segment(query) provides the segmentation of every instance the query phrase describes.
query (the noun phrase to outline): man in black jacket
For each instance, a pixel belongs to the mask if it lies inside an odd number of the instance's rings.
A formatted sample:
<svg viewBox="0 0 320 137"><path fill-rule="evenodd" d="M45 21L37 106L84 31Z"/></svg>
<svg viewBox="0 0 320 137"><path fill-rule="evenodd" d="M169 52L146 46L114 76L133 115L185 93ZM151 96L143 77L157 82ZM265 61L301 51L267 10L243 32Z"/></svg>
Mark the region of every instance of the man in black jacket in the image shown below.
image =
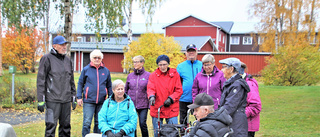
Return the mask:
<svg viewBox="0 0 320 137"><path fill-rule="evenodd" d="M205 93L202 93L197 95L195 99L193 104L187 106L189 107L187 108L194 109L194 116L196 117L197 121L196 125L187 136L190 137L221 137L223 136L230 131L229 125L232 123L232 119L230 115L228 113L226 109L221 108L215 111L214 110L214 102L211 96Z"/></svg>
<svg viewBox="0 0 320 137"><path fill-rule="evenodd" d="M70 136L70 131L71 127L70 123L71 103L72 101L72 108L75 109L76 105L76 99L75 97L76 93L74 81L73 69L71 61L66 55L65 57L67 47L66 46L67 42L63 36L56 36L53 40L53 49L51 49L50 53L43 56L40 61L38 70L37 81L37 87L38 109L40 112L44 112L45 107L46 109L46 113L45 120L46 126L45 137L54 137L57 124L59 119L59 136L68 137Z"/></svg>

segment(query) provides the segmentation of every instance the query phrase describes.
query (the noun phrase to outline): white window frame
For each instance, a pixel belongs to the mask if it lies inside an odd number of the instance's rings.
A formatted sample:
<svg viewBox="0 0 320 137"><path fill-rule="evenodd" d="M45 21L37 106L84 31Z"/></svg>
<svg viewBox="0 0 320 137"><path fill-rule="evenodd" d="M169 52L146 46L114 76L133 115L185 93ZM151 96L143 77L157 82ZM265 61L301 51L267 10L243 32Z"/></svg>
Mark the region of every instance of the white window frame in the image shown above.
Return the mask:
<svg viewBox="0 0 320 137"><path fill-rule="evenodd" d="M86 42L85 39L86 39L85 36L78 36L77 38L77 42Z"/></svg>
<svg viewBox="0 0 320 137"><path fill-rule="evenodd" d="M243 43L242 41L243 45L252 45L252 37L250 36L244 36L243 39ZM247 41L249 40L250 38L250 41ZM248 40L246 40L247 38Z"/></svg>
<svg viewBox="0 0 320 137"><path fill-rule="evenodd" d="M219 42L221 42L221 40L222 34L219 34Z"/></svg>
<svg viewBox="0 0 320 137"><path fill-rule="evenodd" d="M97 42L97 40L95 36L90 36L90 42Z"/></svg>
<svg viewBox="0 0 320 137"><path fill-rule="evenodd" d="M224 45L224 35L222 38L222 42Z"/></svg>
<svg viewBox="0 0 320 137"><path fill-rule="evenodd" d="M230 43L230 44L235 45L239 45L240 41L240 36L231 36ZM236 38L237 40L237 42L232 41Z"/></svg>
<svg viewBox="0 0 320 137"><path fill-rule="evenodd" d="M101 42L105 42L108 38L109 37L101 37Z"/></svg>
<svg viewBox="0 0 320 137"><path fill-rule="evenodd" d="M260 35L258 38L258 45L261 45L264 41L264 40Z"/></svg>

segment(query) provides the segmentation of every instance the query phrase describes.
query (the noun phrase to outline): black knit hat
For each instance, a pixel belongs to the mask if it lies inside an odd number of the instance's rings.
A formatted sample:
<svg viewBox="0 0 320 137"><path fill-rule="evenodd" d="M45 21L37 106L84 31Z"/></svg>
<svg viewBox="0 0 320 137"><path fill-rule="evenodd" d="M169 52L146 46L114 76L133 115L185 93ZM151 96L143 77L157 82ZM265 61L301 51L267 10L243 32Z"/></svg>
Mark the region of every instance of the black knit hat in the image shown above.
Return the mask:
<svg viewBox="0 0 320 137"><path fill-rule="evenodd" d="M214 102L211 96L205 93L201 93L197 95L194 100L193 104L191 104L187 106L189 109L193 109L197 108L201 106L207 106L214 105Z"/></svg>
<svg viewBox="0 0 320 137"><path fill-rule="evenodd" d="M161 60L167 61L168 64L170 64L170 60L168 56L163 54L163 55L158 56L158 57L156 61L157 65L160 61L163 61Z"/></svg>

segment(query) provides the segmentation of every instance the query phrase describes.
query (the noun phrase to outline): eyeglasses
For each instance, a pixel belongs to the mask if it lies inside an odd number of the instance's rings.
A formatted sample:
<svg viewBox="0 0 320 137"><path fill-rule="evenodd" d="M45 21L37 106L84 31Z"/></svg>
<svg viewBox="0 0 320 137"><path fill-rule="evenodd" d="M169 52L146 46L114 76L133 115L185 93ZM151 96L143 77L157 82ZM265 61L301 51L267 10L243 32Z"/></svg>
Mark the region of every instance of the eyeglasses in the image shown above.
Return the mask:
<svg viewBox="0 0 320 137"><path fill-rule="evenodd" d="M225 68L229 68L231 66L226 65L222 65L222 69Z"/></svg>
<svg viewBox="0 0 320 137"><path fill-rule="evenodd" d="M133 64L140 63L143 61L133 61Z"/></svg>
<svg viewBox="0 0 320 137"><path fill-rule="evenodd" d="M100 61L101 57L93 57L93 59L99 59Z"/></svg>
<svg viewBox="0 0 320 137"><path fill-rule="evenodd" d="M159 67L166 66L169 64L158 64Z"/></svg>
<svg viewBox="0 0 320 137"><path fill-rule="evenodd" d="M203 64L204 67L208 67L213 65L211 63L209 64Z"/></svg>

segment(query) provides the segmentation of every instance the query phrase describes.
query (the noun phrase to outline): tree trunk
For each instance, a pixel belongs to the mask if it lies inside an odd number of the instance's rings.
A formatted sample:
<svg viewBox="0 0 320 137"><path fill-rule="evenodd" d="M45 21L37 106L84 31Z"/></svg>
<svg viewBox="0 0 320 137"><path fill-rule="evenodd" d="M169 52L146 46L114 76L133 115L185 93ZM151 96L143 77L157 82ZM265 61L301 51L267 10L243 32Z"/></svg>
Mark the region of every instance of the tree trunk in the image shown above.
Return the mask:
<svg viewBox="0 0 320 137"><path fill-rule="evenodd" d="M314 39L311 38L311 34L313 31L314 25L313 18L314 14L315 0L312 0L311 10L310 17L310 21L308 25L309 25L308 36L308 42L312 43L311 39L312 40Z"/></svg>
<svg viewBox="0 0 320 137"><path fill-rule="evenodd" d="M71 42L72 38L72 20L70 4L70 0L65 0L64 5L65 12L64 10L65 17L64 15L65 19L64 32L64 37L65 37L67 41ZM70 54L71 50L71 44L67 44L67 56L69 56L70 58L71 52Z"/></svg>
<svg viewBox="0 0 320 137"><path fill-rule="evenodd" d="M49 42L49 22L50 16L49 18L50 6L50 0L48 0L48 7L46 13L46 20L45 18L46 22L45 26L46 24L45 28L46 26L45 41L45 46L46 50L45 48L46 52L44 53L49 53L50 52L49 45L50 45Z"/></svg>
<svg viewBox="0 0 320 137"><path fill-rule="evenodd" d="M128 45L130 45L132 41L132 10L133 0L130 0L129 10L128 21L128 29L127 33L128 37Z"/></svg>
<svg viewBox="0 0 320 137"><path fill-rule="evenodd" d="M2 36L2 23L0 22L0 75L1 77L3 72L2 65L2 40L1 42ZM1 14L2 16L1 9L1 3L0 6L0 20L1 22ZM2 1L3 0L0 0L0 4Z"/></svg>

